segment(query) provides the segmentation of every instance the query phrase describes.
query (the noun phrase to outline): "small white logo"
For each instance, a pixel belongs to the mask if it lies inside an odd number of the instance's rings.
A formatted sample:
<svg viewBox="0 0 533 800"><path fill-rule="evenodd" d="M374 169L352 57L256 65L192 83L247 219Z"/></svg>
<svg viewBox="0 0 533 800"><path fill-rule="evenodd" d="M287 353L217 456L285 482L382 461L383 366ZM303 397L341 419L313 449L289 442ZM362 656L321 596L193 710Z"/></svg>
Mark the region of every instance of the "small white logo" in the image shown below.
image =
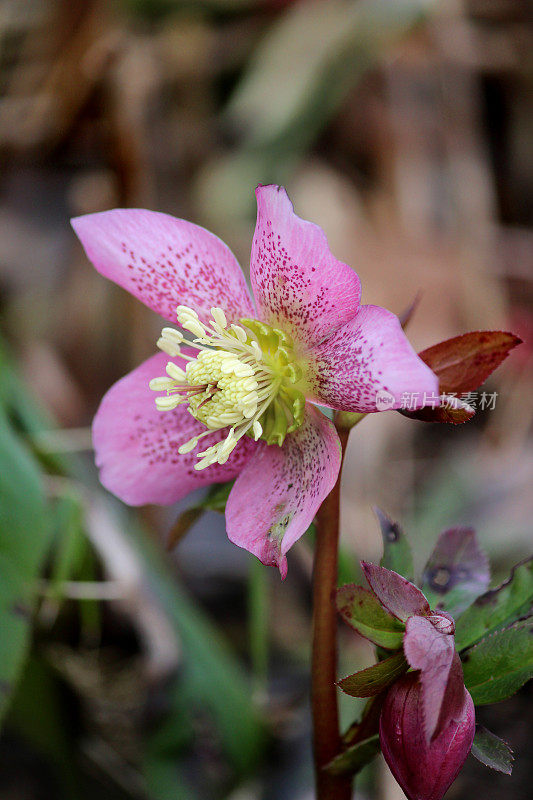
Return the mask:
<svg viewBox="0 0 533 800"><path fill-rule="evenodd" d="M395 399L393 395L389 392L385 390L379 390L376 396L376 407L378 411L384 411L392 408Z"/></svg>

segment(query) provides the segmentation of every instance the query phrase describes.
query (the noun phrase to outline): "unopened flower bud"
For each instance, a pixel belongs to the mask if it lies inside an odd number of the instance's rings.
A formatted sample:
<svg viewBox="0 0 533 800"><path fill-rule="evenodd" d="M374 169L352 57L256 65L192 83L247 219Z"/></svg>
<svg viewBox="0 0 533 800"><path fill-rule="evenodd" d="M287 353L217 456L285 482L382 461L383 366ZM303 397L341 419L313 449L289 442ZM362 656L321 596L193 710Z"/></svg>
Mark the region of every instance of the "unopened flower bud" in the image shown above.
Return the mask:
<svg viewBox="0 0 533 800"><path fill-rule="evenodd" d="M464 701L460 710L438 736L428 743L424 734L422 687L417 671L405 675L391 687L385 700L380 719L380 737L382 752L392 773L409 800L440 800L456 778L471 748L475 730L475 714L473 701L468 691L464 689Z"/></svg>

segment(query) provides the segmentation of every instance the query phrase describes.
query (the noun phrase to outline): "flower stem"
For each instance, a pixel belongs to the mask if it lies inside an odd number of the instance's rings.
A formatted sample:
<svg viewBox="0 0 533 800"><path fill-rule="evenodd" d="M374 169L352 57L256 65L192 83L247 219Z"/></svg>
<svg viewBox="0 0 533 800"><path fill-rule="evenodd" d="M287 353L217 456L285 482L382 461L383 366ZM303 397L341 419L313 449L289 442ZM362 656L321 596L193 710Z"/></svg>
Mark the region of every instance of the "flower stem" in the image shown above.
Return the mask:
<svg viewBox="0 0 533 800"><path fill-rule="evenodd" d="M352 793L352 782L350 778L334 776L324 770L324 766L341 751L336 682L337 653L336 642L337 618L333 597L333 593L337 587L340 502L340 486L342 467L349 431L339 426L337 430L341 441L342 453L341 467L336 485L323 503L317 515L317 534L314 559L313 582L313 626L311 702L312 706L315 775L317 800L350 800Z"/></svg>

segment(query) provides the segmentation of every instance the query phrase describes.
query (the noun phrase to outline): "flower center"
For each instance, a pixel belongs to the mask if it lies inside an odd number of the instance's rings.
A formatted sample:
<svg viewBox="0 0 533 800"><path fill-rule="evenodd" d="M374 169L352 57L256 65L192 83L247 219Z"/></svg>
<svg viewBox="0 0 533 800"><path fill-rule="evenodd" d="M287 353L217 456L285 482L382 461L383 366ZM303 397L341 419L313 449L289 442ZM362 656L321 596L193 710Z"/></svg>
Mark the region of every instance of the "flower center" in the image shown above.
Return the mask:
<svg viewBox="0 0 533 800"><path fill-rule="evenodd" d="M181 445L178 451L182 454L192 451L203 437L215 430L229 428L226 438L198 454L200 460L194 467L199 470L215 463L224 464L239 440L245 435L281 446L286 436L302 424L306 397L295 387L303 374L296 361L292 340L287 334L255 319L241 319L239 324L228 325L224 312L218 308L211 309L213 319L206 325L200 321L196 312L186 306L177 306L177 318L180 326L197 336L192 342L185 340L181 331L164 327L157 346L171 356L179 356L187 361L186 368L182 369L173 362L167 363L166 376L151 379L151 390L166 392L155 399L158 410L166 411L186 403L190 414L206 426L206 431ZM181 353L181 344L199 350L196 358Z"/></svg>

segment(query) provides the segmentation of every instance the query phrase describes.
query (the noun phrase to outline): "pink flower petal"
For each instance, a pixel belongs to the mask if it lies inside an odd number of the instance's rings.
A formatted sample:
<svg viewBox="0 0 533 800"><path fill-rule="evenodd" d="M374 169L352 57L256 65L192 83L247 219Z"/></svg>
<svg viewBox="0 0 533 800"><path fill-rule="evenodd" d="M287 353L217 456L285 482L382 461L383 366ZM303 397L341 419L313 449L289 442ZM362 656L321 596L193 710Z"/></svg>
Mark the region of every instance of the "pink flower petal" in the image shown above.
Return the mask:
<svg viewBox="0 0 533 800"><path fill-rule="evenodd" d="M255 315L244 277L236 259L227 246L213 234L195 224L161 213L142 210L116 209L74 218L71 222L86 251L88 257L100 273L124 288L166 319L175 322L177 304L187 305L196 310L203 322L210 318L210 307L222 307L230 321Z"/></svg>
<svg viewBox="0 0 533 800"><path fill-rule="evenodd" d="M335 332L324 342L313 349L310 354L308 379L310 390L307 395L318 403L342 410L366 413L399 408L407 401L411 410L426 404L424 396L438 404L438 379L416 354L407 339L396 316L379 306L361 306L352 320Z"/></svg>
<svg viewBox="0 0 533 800"><path fill-rule="evenodd" d="M167 412L159 412L155 406L155 395L148 385L150 379L164 374L169 357L162 353L150 358L111 387L103 399L93 422L93 441L102 484L127 504L136 506L149 503L166 505L175 502L197 488L217 482L223 482L234 478L246 464L257 446L252 440L242 441L224 466L214 465L200 471L193 470L198 460L194 452L183 455L178 454L179 446L207 428L192 417L183 405ZM224 438L225 432L216 432L202 440L206 447ZM183 367L183 359L171 359Z"/></svg>
<svg viewBox="0 0 533 800"><path fill-rule="evenodd" d="M334 486L340 467L340 443L333 424L321 412L308 405L305 420L300 428L287 436L282 447L262 444L239 476L231 492L226 509L227 532L230 540L254 554L265 564L278 566L284 579L287 571L286 553L309 527L321 503Z"/></svg>
<svg viewBox="0 0 533 800"><path fill-rule="evenodd" d="M456 718L463 704L464 683L460 659L455 650L454 636L438 630L431 618L413 616L407 620L403 646L405 655L412 669L421 671L422 696L424 716L424 729L428 741L438 735L449 723L451 719Z"/></svg>
<svg viewBox="0 0 533 800"><path fill-rule="evenodd" d="M361 291L359 277L350 267L334 258L329 249L325 233L317 226L296 216L284 187L269 185L257 187L256 194L258 207L257 222L251 251L251 282L260 318L266 322L291 333L295 341L309 346L319 342L353 317L359 304Z"/></svg>
<svg viewBox="0 0 533 800"><path fill-rule="evenodd" d="M430 615L430 607L423 593L413 584L397 573L384 567L367 562L362 561L361 565L366 578L372 590L382 605L398 619L404 622L412 615Z"/></svg>

